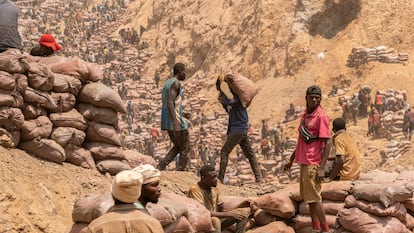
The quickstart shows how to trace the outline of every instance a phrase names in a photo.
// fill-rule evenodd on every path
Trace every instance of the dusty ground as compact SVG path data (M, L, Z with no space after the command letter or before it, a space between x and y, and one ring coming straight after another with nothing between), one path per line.
M374 91L390 88L408 90L408 103L414 104L414 65L371 63L357 69L345 67L347 57L354 46L375 47L381 45L394 48L399 52L409 52L411 61L414 51L413 14L414 0L384 0L372 1L346 0L257 1L253 5L250 0L230 1L226 0L198 1L150 1L131 1L131 7L123 20L131 26L144 25L147 29L142 39L149 42L154 55L147 65L148 75L152 75L162 63L173 64L177 59L189 65L190 72L203 71L211 77L210 85L221 70L238 70L255 80L260 89L249 110L253 126L258 127L262 118L268 118L271 125L282 119L289 104L304 105L304 93L307 86L314 83L320 84L325 94L340 74L351 80L350 93L356 92L362 85L369 84ZM54 233L67 232L71 225L71 212L74 201L87 194L108 192L110 178L93 171L67 164L60 165L39 160L17 149L11 150L0 148L0 233L30 232L37 233ZM413 150L397 159L380 166L380 156L378 152L364 156L363 171L379 168L389 171L397 169L414 169ZM193 174L168 172L163 174L163 190L183 193L198 178ZM370 140L365 137L367 120L362 118L356 126L349 126L349 131L358 142L363 153L368 146L385 147L389 142L385 140ZM272 190L269 186L222 187L224 194L231 195L252 196ZM334 111L338 98L324 98L322 104L332 119L339 116L341 112ZM205 94L211 99L204 110L208 114L216 106L212 86L205 87ZM298 123L292 121L289 125L291 134L296 137L293 130ZM320 52L324 53L325 59L315 57Z

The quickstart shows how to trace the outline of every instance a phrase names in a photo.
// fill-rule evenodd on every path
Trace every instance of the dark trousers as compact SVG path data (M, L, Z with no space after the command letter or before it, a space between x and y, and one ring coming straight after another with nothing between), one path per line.
M237 144L239 144L244 154L248 159L256 180L257 182L262 180L262 179L258 164L257 159L252 148L250 141L246 133L239 134L237 133L229 133L223 146L221 150L221 154L220 167L218 177L219 180L223 182L227 165L228 165L229 155L230 153Z
M172 143L173 143L173 147L171 149L163 159L159 161L158 168L160 170L165 170L166 166L175 159L178 153L179 153L179 160L178 165L176 168L177 171L184 171L186 170L190 160L189 158L190 146L189 134L188 130L184 130L186 131L180 131L178 135L174 136L174 131L168 131L168 134Z

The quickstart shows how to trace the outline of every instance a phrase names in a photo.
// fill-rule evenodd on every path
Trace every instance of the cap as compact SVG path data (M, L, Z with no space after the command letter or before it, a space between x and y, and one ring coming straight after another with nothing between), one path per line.
M313 86L308 87L306 91L306 96L313 94L317 94L317 95L321 96L321 91L320 87L316 85L311 85Z
M57 51L61 49L61 46L57 43L56 43L55 39L52 35L48 34L45 34L40 37L39 42L40 44L51 48L55 51Z
M161 172L150 164L141 164L132 170L142 175L143 179L143 184L145 184L150 183L155 181L159 181L161 177Z
M143 180L142 175L138 173L131 170L123 170L116 175L113 180L111 188L111 191L114 198L121 201L125 203L134 203L140 197L141 193L141 188Z

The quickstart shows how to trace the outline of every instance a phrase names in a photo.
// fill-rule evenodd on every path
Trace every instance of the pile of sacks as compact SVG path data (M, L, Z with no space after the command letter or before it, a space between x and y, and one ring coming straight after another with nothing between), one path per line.
M69 162L82 167L93 169L98 168L99 172L114 174L120 171L136 166L139 155L133 152L125 153L121 150L117 131L118 117L118 112L126 113L126 108L118 94L110 88L98 82L103 76L102 70L94 64L78 59L70 59L58 56L46 57L33 57L14 49L10 49L0 54L0 123L1 145L12 148L18 147L40 158L58 163Z
M348 57L347 66L352 67L357 67L362 64L367 63L371 61L378 61L384 63L403 63L408 62L408 53L400 53L396 54L393 48L388 49L384 46L380 46L375 48L368 48L360 47L352 48L352 53Z
M410 150L412 146L412 142L410 141L404 140L406 141L391 141L389 145L385 148L380 150L380 154L383 160L383 162L385 162L391 159L395 159L394 160L398 159L398 157L406 153Z

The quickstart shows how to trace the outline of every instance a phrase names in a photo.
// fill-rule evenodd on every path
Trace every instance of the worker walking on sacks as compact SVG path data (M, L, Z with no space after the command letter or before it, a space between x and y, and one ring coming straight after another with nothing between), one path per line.
M190 143L188 128L187 124L184 118L183 107L182 109L183 90L180 81L185 80L186 76L185 69L185 65L181 63L175 63L173 70L173 76L166 81L162 90L161 128L161 130L167 130L173 146L164 158L159 161L158 168L160 170L164 170L168 164L176 158L177 154L179 154L178 165L175 170L182 171L186 170L189 163Z
M331 136L329 124L329 118L320 106L321 98L321 90L318 86L314 85L307 88L306 93L306 110L303 112L298 130L299 134L296 147L284 168L287 172L291 167L295 159L300 165L300 194L304 201L309 205L312 222L312 233L324 233L329 232L329 229L322 203L321 190L321 183L324 178L325 173L324 168L329 155L332 143L330 139Z
M248 159L257 183L263 181L256 156L251 145L250 139L247 134L249 127L249 120L246 107L242 105L240 98L229 87L224 81L224 77L220 76L216 82L216 88L219 92L219 99L224 109L229 114L227 134L226 140L221 150L220 155L221 157L218 178L221 182L224 182L225 173L229 158L229 154L237 144L239 144L244 154Z

